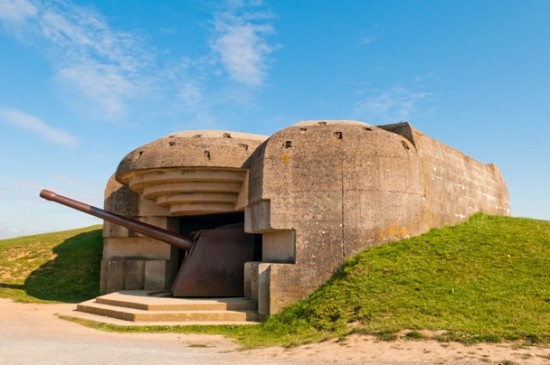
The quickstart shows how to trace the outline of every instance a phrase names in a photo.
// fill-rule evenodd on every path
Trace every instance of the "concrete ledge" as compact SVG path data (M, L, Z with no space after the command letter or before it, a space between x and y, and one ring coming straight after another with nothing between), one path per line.
M177 321L173 320L167 321L131 321L109 317L103 315L88 313L74 310L72 311L57 313L57 316L75 320L82 320L94 322L100 324L109 324L124 327L153 326L194 326L209 325L207 326L216 325L255 325L261 322L256 321L210 321L188 320L181 320Z
M140 322L152 322L193 321L208 322L231 321L236 322L257 320L257 312L253 311L238 311L216 310L194 310L184 311L180 310L172 311L152 311L112 306L107 304L101 304L94 301L82 303L77 306L78 311L120 319L127 321Z
M237 324L256 323L258 316L256 309L256 303L242 298L226 298L208 299L192 298L194 299L151 296L152 291L124 291L122 292L108 294L77 305L76 311L66 315L70 317L87 319L104 323L113 323L112 319L143 324L150 323L156 325L160 323L168 323L172 325L180 324Z
M151 296L152 291L121 291L96 298L94 302L122 307L151 311L180 311L228 310L256 310L256 305L254 302L240 298L210 298L206 299L200 298L180 298Z

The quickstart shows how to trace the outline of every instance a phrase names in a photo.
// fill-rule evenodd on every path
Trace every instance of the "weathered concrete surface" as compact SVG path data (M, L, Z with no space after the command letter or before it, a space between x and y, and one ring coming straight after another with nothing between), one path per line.
M229 212L243 210L248 201L248 176L247 161L253 151L268 137L244 133L223 131L192 131L175 133L138 148L130 153L120 162L116 174L109 180L105 192L105 209L112 212L177 232L179 231L179 220L170 217ZM104 247L101 274L101 294L127 289L169 289L178 268L179 252L168 245L107 222L104 225Z
M315 121L296 124L275 134L258 149L252 159L249 195L250 202L246 215L248 231L268 235L275 231L295 230L294 242L288 238L286 251L295 250L295 256L285 264L272 264L269 270L269 314L302 297L327 280L348 257L371 245L421 232L428 228L421 221L424 192L421 175L420 160L411 143L401 136L361 123L349 121ZM256 206L264 205L264 214L256 214Z
M269 241L264 240L264 252L294 252L294 257L264 257L264 262L273 262L264 272L268 289L258 297L260 314L265 315L275 312L310 293L329 278L350 256L372 245L422 233L433 227L462 221L475 212L482 211L493 214L509 214L508 194L501 176L493 165L486 166L441 143L422 134L406 124L378 128L354 121L314 121L299 123L276 133L257 149L251 160L250 170L249 205L246 209L246 231L254 233L264 233L264 238L277 232L293 230L296 234L285 240L277 240L277 250L269 248Z
M127 289L155 289L160 290L169 288L178 268L178 250L165 243L144 236L112 223L105 222L103 231L104 243L100 280L100 293L104 294ZM105 210L166 229L177 231L178 227L177 221L169 217L169 209L160 206L132 191L126 185L120 184L112 175L105 189Z
M149 143L131 152L120 162L115 175L118 181L128 186L131 190L150 200L155 201L158 206L167 207L171 216L176 216L231 212L247 201L247 190L244 182L247 178L246 162L252 153L267 137L258 135L226 131L190 131L176 133Z
M429 226L433 227L457 223L478 212L497 215L510 215L511 211L508 191L503 178L497 166L493 164L483 164L457 150L418 131L408 123L402 123L379 127L404 136L415 146L422 163L423 184L426 192L426 197L424 219Z
M130 175L134 172L142 170L178 168L183 166L188 167L214 167L241 168L250 155L267 137L259 135L228 131L195 130L175 133L140 147L129 153L120 163L116 172L117 180L127 182Z
M307 295L327 280L348 258L367 247L422 233L434 227L461 222L476 212L503 215L510 215L508 191L497 166L483 164L446 145L427 136L405 123L377 127L354 121L307 121L290 126L269 137L223 131L193 131L176 133L152 142L129 153L121 162L114 177L107 183L105 209L178 232L180 217L214 213L244 211L245 231L262 235L262 260L245 264L245 293L258 302L260 316L269 315ZM102 293L148 285L152 289L167 288L177 269L178 251L106 222L104 231L105 245L102 269Z
M134 291L121 291L104 295L77 305L78 311L67 313L68 318L84 319L124 326L137 325L212 325L222 324L231 325L238 325L255 324L257 320L256 302L241 297L219 298L177 298L158 296L156 291L132 290Z

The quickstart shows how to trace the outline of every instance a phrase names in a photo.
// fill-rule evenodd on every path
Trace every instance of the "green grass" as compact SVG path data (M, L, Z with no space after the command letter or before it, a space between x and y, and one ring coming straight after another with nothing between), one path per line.
M465 343L511 341L530 343L550 344L550 222L527 219L488 216L479 214L460 225L433 230L421 236L369 249L352 258L330 281L306 299L269 318L259 326L180 326L170 327L162 326L125 328L109 325L92 325L103 330L221 334L237 338L245 348L275 345L289 346L347 336L354 333L374 335L381 339L392 340L399 335L410 340L425 338L423 330L433 331L441 341L455 340ZM0 263L4 263L4 241L0 241ZM87 297L93 297L97 291L92 290ZM0 295L4 295L0 283ZM29 290L28 297L34 296Z
M87 228L53 233L36 235L4 240L0 240L0 297L9 298L19 302L60 302L77 303L99 295L99 274L102 245L101 232L99 225Z
M366 250L352 259L322 288L305 300L269 319L262 327L285 334L284 327L297 328L297 342L316 340L331 336L344 336L351 333L362 333L392 338L401 330L443 330L447 332L439 339L466 342L517 340L550 343L550 222L504 217L495 217L478 214L463 224L434 230L421 236Z

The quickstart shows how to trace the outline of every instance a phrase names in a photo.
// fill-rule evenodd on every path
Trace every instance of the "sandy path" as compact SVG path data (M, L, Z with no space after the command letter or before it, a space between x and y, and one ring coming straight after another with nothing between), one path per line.
M335 341L289 349L270 348L241 352L231 340L218 336L164 334L106 333L58 319L55 314L72 310L75 306L71 304L49 305L19 304L0 298L0 364L153 364L165 365L176 364L318 364L446 364L550 364L550 347L531 347L517 348L510 344L465 346L455 343L443 344L433 341L410 341L380 342L366 336L352 336L339 343Z
M436 341L397 341L391 342L377 341L370 337L353 335L349 337L341 344L336 341L320 344L302 346L296 349L282 350L278 348L257 350L251 351L255 357L267 359L275 357L279 359L286 358L292 362L310 360L312 364L320 363L329 364L456 364L524 364L528 365L543 364L550 365L550 347L528 347L518 348L510 344L487 345L483 344L467 346L457 343L442 344Z

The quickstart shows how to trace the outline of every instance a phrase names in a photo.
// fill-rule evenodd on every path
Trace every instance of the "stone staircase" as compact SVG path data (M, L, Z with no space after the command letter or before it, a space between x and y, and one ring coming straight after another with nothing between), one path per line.
M177 298L169 297L163 292L147 291L141 290L139 291L123 291L104 295L77 305L77 310L70 316L90 319L101 322L124 324L128 323L135 324L246 324L258 323L258 314L256 308L256 303L244 298Z

